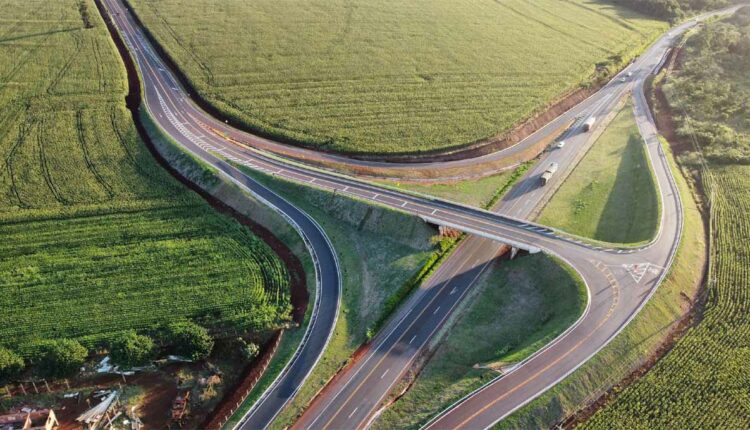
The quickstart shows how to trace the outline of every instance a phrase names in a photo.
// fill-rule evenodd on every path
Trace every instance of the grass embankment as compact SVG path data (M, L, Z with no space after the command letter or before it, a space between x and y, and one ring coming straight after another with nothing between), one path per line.
M709 24L687 42L683 70L664 87L669 101L676 114L678 136L699 146L709 161L705 164L695 164L702 159L694 148L680 160L688 167L699 170L710 202L712 223L711 260L705 305L699 321L652 370L636 383L624 390L612 404L593 417L585 428L747 428L750 418L747 395L750 384L748 344L750 340L750 281L749 270L750 218L750 168L746 164L750 156L750 82L747 76L747 66L750 61L750 9L746 8L732 18Z
M415 217L334 194L285 181L245 169L247 173L279 193L316 219L328 234L339 257L343 278L343 293L340 313L333 336L322 358L296 397L277 419L273 426L280 427L291 423L300 411L324 385L350 358L355 350L368 339L368 330L373 329L387 311L387 301L396 294L417 274L437 251L434 241L436 231Z
M523 175L533 162L526 162L512 169L501 173L478 179L473 179L444 183L433 184L401 183L394 184L389 182L388 185L404 190L414 192L485 209L490 209L517 181Z
M214 106L234 120L260 132L317 148L358 153L410 153L463 146L503 132L571 89L590 81L597 63L606 63L613 69L625 63L668 26L664 22L651 19L626 8L582 0L560 2L556 0L486 2L435 0L369 2L364 0L346 1L284 1L225 2L217 0L193 1L188 9L182 0L129 0L141 19L197 89Z
M560 187L541 213L539 222L580 236L611 243L636 243L650 241L656 233L659 221L659 204L656 187L647 154L632 111L632 103L627 103L589 150L576 168Z
M467 309L451 329L408 392L385 411L373 426L379 429L402 428L417 428L441 410L471 391L497 376L499 370L504 366L516 363L533 353L571 325L581 314L586 304L585 285L575 272L554 259L541 254L504 262L481 279L469 301L463 305Z
M19 350L34 338L79 338L89 346L119 330L148 328L181 318L191 318L211 327L221 325L225 317L266 304L284 310L289 303L287 271L275 253L248 229L217 213L195 193L190 192L159 167L140 140L123 100L127 84L124 69L103 22L95 12L83 17L79 0L52 1L11 1L5 9L5 27L0 45L0 148L5 162L0 170L0 256L0 305L4 315L0 330L0 345ZM86 10L97 11L93 2L85 0Z

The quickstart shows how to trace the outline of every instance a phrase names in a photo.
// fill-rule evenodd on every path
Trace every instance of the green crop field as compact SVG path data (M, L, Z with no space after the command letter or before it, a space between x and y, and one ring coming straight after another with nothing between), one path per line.
M474 297L465 305L467 309L447 335L407 393L384 412L375 423L374 427L380 429L417 428L443 409L496 376L502 367L516 363L539 349L572 324L584 310L586 303L586 292L582 281L574 271L553 258L540 254L502 262L479 283Z
M747 345L750 341L750 218L750 168L747 164L749 149L750 82L747 78L747 66L750 62L750 7L732 18L710 24L687 41L684 68L664 86L671 106L676 107L677 135L693 143L692 150L681 158L684 165L700 171L711 209L711 249L706 301L698 322L652 370L636 383L624 390L612 404L595 415L586 428L747 428L750 418L748 395L750 356Z
M620 243L635 243L649 241L656 233L659 221L659 202L655 184L642 139L632 113L632 106L629 102L618 114L558 190L542 212L539 221L543 224L555 227L577 235L607 242Z
M0 154L0 306L3 316L0 326L0 345L15 349L36 338L76 338L95 343L117 330L146 328L180 318L191 318L214 328L239 311L270 312L274 318L287 311L289 300L287 270L273 251L246 228L216 212L196 194L187 190L158 166L138 136L124 102L126 87L125 70L92 1L63 0L50 1L4 1L0 29Z
M585 0L505 0L389 0L374 2L362 0L261 0L250 2L238 0L129 0L147 27L206 99L226 114L252 128L314 147L354 153L409 153L459 147L501 133L571 89L590 81L597 63L609 63L612 68L624 63L666 28L667 24L610 3Z

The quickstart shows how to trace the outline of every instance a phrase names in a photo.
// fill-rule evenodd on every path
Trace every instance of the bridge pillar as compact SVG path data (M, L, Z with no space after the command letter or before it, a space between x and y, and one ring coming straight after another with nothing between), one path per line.
M511 247L510 256L510 258L511 260L515 258L519 250L519 248L515 247Z

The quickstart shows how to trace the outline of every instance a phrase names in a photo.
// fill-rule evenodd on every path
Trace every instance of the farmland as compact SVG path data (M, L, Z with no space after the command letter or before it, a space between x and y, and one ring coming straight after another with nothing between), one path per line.
M288 275L285 266L268 245L238 223L214 211L201 197L189 191L159 167L140 139L123 101L127 85L124 68L92 1L5 1L0 34L0 150L3 162L0 168L0 303L4 318L0 328L0 345L23 351L26 343L39 338L75 338L90 346L123 329L147 330L179 318L189 318L215 329L241 311L267 315L275 323L286 317L289 308Z
M750 208L750 169L746 164L748 135L747 110L750 87L746 74L750 53L750 12L747 8L736 17L712 24L688 40L683 69L673 78L668 79L665 90L679 126L677 136L688 141L688 151L681 159L684 165L701 175L710 207L712 236L707 293L700 320L646 376L622 392L615 401L586 424L587 428L746 428L750 418L747 407L748 367L750 360L747 352L750 300L747 294L750 287L748 252L750 225L747 215Z
M254 2L206 0L129 0L143 22L204 98L230 118L258 132L315 148L353 153L415 153L461 147L506 131L566 92L591 82L596 62L613 69L622 65L665 28L667 24L610 4L576 0L562 2L555 0L493 2L488 0L346 1L259 0Z
M621 243L647 242L655 235L659 220L658 196L643 143L629 103L618 114L558 190L542 212L540 219L542 224L556 227L573 234L606 242Z

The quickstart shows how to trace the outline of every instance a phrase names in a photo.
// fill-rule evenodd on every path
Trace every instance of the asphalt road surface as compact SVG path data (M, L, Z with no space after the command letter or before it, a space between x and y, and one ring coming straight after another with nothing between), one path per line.
M340 296L340 276L334 250L317 223L294 206L243 173L243 167L398 209L419 216L430 223L453 227L472 234L402 308L371 343L368 352L316 400L296 424L296 428L360 428L366 426L411 363L493 259L503 243L533 252L543 251L563 259L581 274L589 293L588 306L580 319L558 338L501 378L494 380L431 421L430 428L486 428L527 403L573 371L604 346L637 314L667 273L679 241L682 224L682 209L676 187L659 142L642 93L643 80L661 63L673 39L695 23L691 21L673 29L621 74L632 73L623 83L618 78L566 114L565 122L579 117L577 125L566 133L567 146L546 154L536 169L531 170L498 206L493 213L437 199L404 193L325 171L317 170L271 154L261 145L250 147L236 144L258 139L220 122L198 108L154 50L140 28L118 0L103 0L139 69L148 113L176 142L283 214L302 234L316 262L317 287L312 320L294 359L243 419L240 429L265 428L294 395L322 354L335 324ZM605 117L628 92L633 91L636 117L654 170L662 202L659 236L650 244L638 249L601 248L524 220L546 197L547 188L564 179L577 152L591 135L580 131L580 122L590 116ZM546 188L539 185L539 173L552 161L560 163L560 170ZM531 137L538 140L558 128L548 125Z

